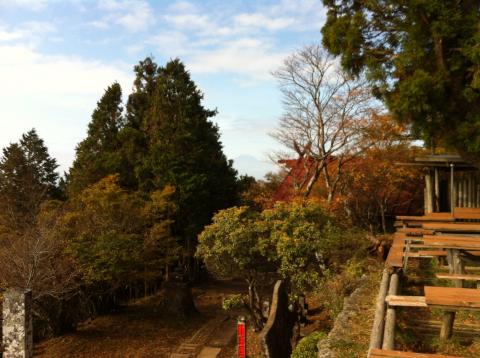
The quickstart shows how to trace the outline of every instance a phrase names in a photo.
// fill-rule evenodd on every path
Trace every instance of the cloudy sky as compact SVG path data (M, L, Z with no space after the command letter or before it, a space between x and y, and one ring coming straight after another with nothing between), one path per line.
M194 80L204 93L206 107L217 108L219 114L215 119L221 130L225 153L233 160L240 172L260 177L274 167L267 160L268 153L278 149L278 145L268 136L282 112L280 95L276 84L270 73L279 66L283 58L299 47L320 41L320 32L325 16L320 0L284 0L274 1L252 0L208 0L186 1L102 0L98 1L62 0L0 0L0 148L16 141L25 132L34 127L45 141L51 153L58 161L62 171L68 169L74 157L76 144L85 137L90 116L105 88L114 81L120 82L126 97L132 88L133 74L132 69L136 62L152 54L158 64L163 64L171 58L179 57L186 65Z

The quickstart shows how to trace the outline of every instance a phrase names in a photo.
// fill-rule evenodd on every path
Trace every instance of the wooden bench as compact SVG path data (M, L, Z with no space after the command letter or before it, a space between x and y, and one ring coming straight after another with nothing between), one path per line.
M420 257L442 257L447 256L447 252L444 250L420 250L417 252Z
M444 308L450 310L480 310L480 290L476 289L463 288L445 287L424 286L426 304L433 307Z
M462 280L476 281L480 281L480 275L462 274L455 274L443 273L439 273L435 275L437 276L435 277L442 279Z
M459 207L455 207L454 210L453 216L457 219L467 219L480 220L480 208L471 208Z
M414 236L431 235L435 234L435 231L434 230L419 228L413 227L415 228L409 227L405 227L397 230L398 233L401 233L407 236Z
M426 235L421 238L423 243L432 247L447 249L470 250L475 251L480 250L480 238L461 236L432 235Z
M436 223L423 223L422 226L423 229L432 231L437 232L461 232L480 233L480 223L440 223L434 222Z
M437 213L429 213L425 215L421 216L396 216L396 219L402 221L454 221L455 219L451 212L439 212Z
M391 350L375 349L370 349L368 356L370 358L383 358L387 357L394 358L414 358L412 357L421 358L462 358L458 356L453 356L447 355L423 353L411 352L407 352Z
M424 286L425 296L407 296L391 295L387 296L385 301L391 306L412 307L433 307L447 309L451 311L462 310L471 310L480 311L480 290L476 289L445 287Z
M405 240L403 237L399 236L394 236L393 242L388 254L386 262L387 265L391 267L403 267L403 263L405 244Z

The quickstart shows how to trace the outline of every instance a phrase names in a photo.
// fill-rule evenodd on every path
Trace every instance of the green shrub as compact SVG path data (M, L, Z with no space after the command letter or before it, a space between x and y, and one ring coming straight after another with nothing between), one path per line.
M316 358L318 352L317 347L318 341L326 337L325 333L317 331L312 333L301 340L296 347L291 356L291 358Z
M224 299L222 304L222 308L227 311L233 309L242 308L244 305L243 295L239 294L235 294L237 295L234 295Z

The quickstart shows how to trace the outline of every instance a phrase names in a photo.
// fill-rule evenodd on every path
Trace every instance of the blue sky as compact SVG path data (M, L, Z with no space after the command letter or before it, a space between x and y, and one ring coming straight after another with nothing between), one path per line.
M220 128L225 152L240 172L262 177L264 173L275 168L268 160L268 154L280 149L268 133L274 129L282 111L280 93L271 72L279 66L283 58L302 46L321 41L320 30L326 16L320 0L239 1L235 0L174 1L112 0L89 1L71 0L0 0L0 148L18 140L21 134L34 127L45 141L51 153L59 162L61 171L68 169L74 157L76 144L85 137L90 116L105 88L116 80L121 84L126 98L132 86L134 64L151 54L160 65L172 58L179 57L186 65L194 80L204 93L207 108L217 108L219 113L215 119Z

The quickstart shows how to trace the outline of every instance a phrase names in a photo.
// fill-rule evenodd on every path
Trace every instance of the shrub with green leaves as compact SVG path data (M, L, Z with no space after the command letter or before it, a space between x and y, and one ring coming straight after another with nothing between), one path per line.
M322 332L317 331L312 333L301 340L296 347L291 356L291 358L316 358L318 350L317 347L318 341L325 338L326 334Z

